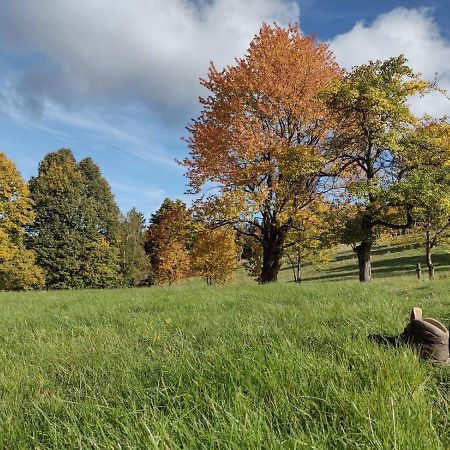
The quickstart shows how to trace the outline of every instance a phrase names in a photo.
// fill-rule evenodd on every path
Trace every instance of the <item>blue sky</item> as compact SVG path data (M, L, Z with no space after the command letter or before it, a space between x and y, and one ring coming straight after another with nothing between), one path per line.
M233 62L233 58L242 55L262 22L299 23L302 31L329 42L338 62L344 67L405 53L412 67L432 80L437 72L441 86L450 88L450 0L410 1L374 0L129 0L125 2L106 0L83 2L72 0L0 0L0 149L15 162L26 179L35 174L39 162L46 153L61 148L71 148L78 159L89 155L95 160L110 183L122 212L136 206L147 217L156 210L165 197L191 199L184 195L186 184L182 169L173 161L187 156L187 149L181 138L190 119L199 113L198 96L202 94L197 78L205 75L211 59L219 67ZM436 116L450 115L450 102L440 95L414 100L412 106L418 114L429 113Z

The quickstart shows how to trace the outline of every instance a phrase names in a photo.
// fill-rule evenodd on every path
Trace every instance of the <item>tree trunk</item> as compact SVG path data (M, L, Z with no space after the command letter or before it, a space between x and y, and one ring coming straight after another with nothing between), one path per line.
M285 237L285 233L280 230L272 227L267 233L264 233L263 256L261 276L261 283L275 282L282 264L283 246Z
M428 270L429 277L431 280L434 276L434 265L432 261L432 247L427 242L426 251L426 259Z
M289 259L289 263L291 266L293 272L294 282L297 282L297 276L296 265L292 258L288 257Z
M300 261L297 262L296 271L296 277L295 282L297 283L301 283L302 279L301 274L301 265Z
M355 249L356 254L358 259L359 273L359 282L369 282L372 280L371 265L371 255L372 243L370 242L362 241Z

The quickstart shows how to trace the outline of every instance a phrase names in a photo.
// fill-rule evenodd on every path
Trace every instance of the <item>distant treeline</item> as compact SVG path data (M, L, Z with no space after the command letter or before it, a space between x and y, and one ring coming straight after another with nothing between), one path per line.
M210 230L180 201L165 200L158 211L151 216L147 228L143 214L133 208L125 216L120 213L108 183L102 175L98 166L89 157L77 163L70 149L62 149L46 155L39 165L38 174L27 183L23 180L14 163L0 152L0 290L15 290L39 288L58 289L105 288L171 283L188 276L202 276L208 284L227 281L232 277L237 264L238 252L234 233L229 229L218 228Z

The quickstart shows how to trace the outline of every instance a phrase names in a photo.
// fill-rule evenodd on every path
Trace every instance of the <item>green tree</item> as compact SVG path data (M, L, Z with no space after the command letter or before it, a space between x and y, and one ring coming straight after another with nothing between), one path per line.
M143 214L132 208L121 220L121 231L120 260L121 272L123 279L123 283L127 286L136 286L140 285L149 278L151 270L150 262L148 257L145 252L144 246L145 240L145 220Z
M442 243L446 243L450 242L450 166L428 173L424 172L418 175L416 180L419 184L422 195L413 209L413 215L416 227L420 230L424 237L423 241L425 250L426 261L430 278L434 277L434 264L432 258L432 253L435 247Z
M75 288L96 287L103 288L117 285L119 281L119 212L108 184L101 175L97 166L88 158L77 164L71 150L62 149L45 156L39 166L38 175L30 180L30 191L35 204L36 217L31 227L30 245L35 249L38 262L46 274L46 283L49 288Z
M85 275L86 286L102 288L117 286L120 282L120 266L119 262L120 242L120 212L116 204L108 182L102 176L99 168L89 157L79 162L78 166L83 176L84 184L84 210L86 214L84 232L84 246L89 250L84 253L82 261L82 270Z
M33 219L34 215L32 209L33 205L27 185L22 178L14 163L8 159L4 153L0 152L0 290L21 290L42 287L44 280L42 271L35 263L35 253L31 250L27 250L25 246L25 228Z
M408 142L418 122L412 113L407 102L410 97L416 94L422 94L433 88L430 84L420 79L407 65L407 60L402 56L383 61L377 61L354 68L342 80L338 80L326 94L326 101L335 118L335 126L329 142L336 164L330 172L340 172L342 185L345 189L343 204L347 206L345 214L347 218L342 235L344 242L352 245L358 259L360 281L370 281L372 277L371 272L371 251L374 244L384 229L403 229L413 226L412 208L415 197L402 196L400 185L411 168L411 162L418 154L423 156L425 152L418 141L413 147ZM425 158L421 158L420 164L425 164Z
M413 231L419 231L423 236L423 242L425 249L426 261L430 279L434 274L434 265L432 259L432 251L438 245L450 241L450 124L445 120L429 120L422 126L417 128L408 141L412 149L422 147L422 152L414 152L414 157L411 161L411 169L402 188L404 192L401 194L414 198L412 216L415 225ZM420 156L427 161L425 165L421 160Z

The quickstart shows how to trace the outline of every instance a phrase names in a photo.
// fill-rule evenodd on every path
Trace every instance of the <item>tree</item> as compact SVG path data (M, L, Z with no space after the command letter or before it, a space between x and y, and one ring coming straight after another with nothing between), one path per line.
M419 141L413 146L408 143L417 125L418 121L411 112L407 102L412 95L425 93L433 87L421 79L407 65L406 59L402 56L383 61L378 61L353 68L343 79L336 81L326 95L326 102L335 117L335 128L329 135L330 139L329 144L335 163L330 173L335 169L341 174L342 187L344 188L343 202L347 207L347 220L342 235L344 242L352 245L358 259L360 281L371 281L371 249L382 231L387 228L394 229L403 229L413 226L412 210L414 199L403 195L405 191L401 189L401 184L412 167L411 163L419 153L422 157L420 165L424 162L424 153Z
M300 283L302 280L301 267L305 264L313 264L317 266L323 266L331 262L334 253L333 252L334 237L331 231L331 221L336 219L331 217L332 213L327 202L323 199L312 204L306 209L299 212L295 218L294 225L288 234L285 245L286 249L285 253L293 271L294 282Z
M204 228L198 235L194 243L191 255L194 274L201 276L209 286L215 283L225 283L232 280L237 267L238 253L235 237L235 233L228 229L218 228L212 229Z
M77 164L71 150L62 149L45 156L39 166L38 175L30 180L30 190L35 206L36 217L30 227L30 244L36 252L39 265L45 270L47 288L102 288L116 286L119 280L119 212L108 184L101 174L97 166L88 158Z
M432 250L441 243L449 240L450 228L450 167L446 167L433 173L419 175L419 179L422 195L420 200L415 206L413 210L413 215L416 226L424 235L424 241L426 260L430 279L434 277L434 265L432 259Z
M120 263L123 282L126 286L138 286L148 279L150 275L151 268L149 259L145 252L144 246L145 240L145 220L143 214L132 208L121 220L121 236L120 253L121 259Z
M19 290L43 287L44 278L42 271L35 263L35 253L31 250L27 250L25 246L25 228L33 219L34 215L32 209L33 205L27 185L22 178L14 163L8 159L4 153L0 152L0 290Z
M98 288L114 287L120 285L120 212L108 183L102 175L98 166L88 157L79 162L78 166L82 174L84 182L84 207L86 214L84 222L84 247L89 250L83 253L82 270L85 275L86 286Z
M179 281L187 277L190 272L190 258L183 245L183 244L178 241L170 241L163 244L160 248L155 258L156 262L155 267L155 271L156 279L158 284L171 284L177 281Z
M419 127L415 131L408 139L408 143L413 150L419 148L423 151L412 152L414 156L410 159L410 170L402 186L402 195L413 199L413 207L411 211L411 215L414 222L414 229L424 235L424 242L426 261L430 279L434 274L434 265L432 259L432 252L435 247L447 240L450 229L450 124L445 120L435 120L429 119Z
M187 140L191 157L184 160L191 193L200 194L205 184L211 193L214 187L217 193L204 194L197 204L213 225L231 225L239 233L248 233L261 249L262 261L259 279L263 282L276 281L281 264L286 236L293 223L292 216L313 201L319 191L321 179L319 173L325 159L322 143L327 134L328 120L327 109L316 95L341 75L326 44L317 42L314 38L302 36L296 25L284 29L276 25L264 25L253 40L245 57L219 72L212 63L207 78L200 83L212 93L199 101L203 106L201 114L188 129L190 135Z
M157 212L151 216L145 239L145 249L150 259L152 270L153 282L162 284L167 283L172 283L188 276L189 272L189 257L188 252L191 247L195 232L195 226L191 212L181 200L173 201L166 198Z

